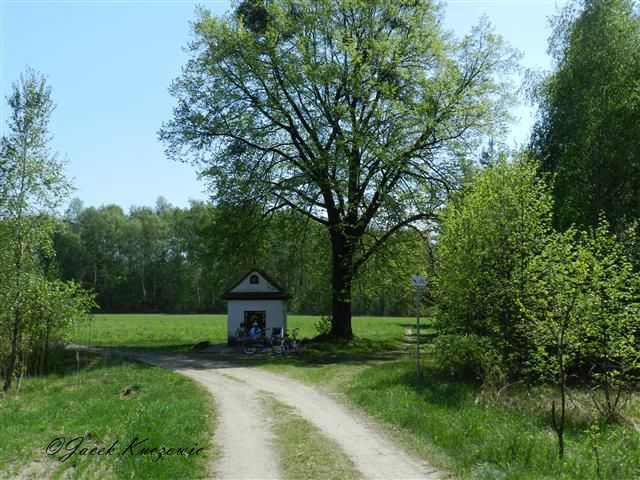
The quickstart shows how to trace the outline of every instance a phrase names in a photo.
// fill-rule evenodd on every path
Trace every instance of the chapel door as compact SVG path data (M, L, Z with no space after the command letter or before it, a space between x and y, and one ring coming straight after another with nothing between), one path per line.
M250 330L254 322L258 324L263 333L265 333L266 327L266 311L244 311L244 323L247 329Z

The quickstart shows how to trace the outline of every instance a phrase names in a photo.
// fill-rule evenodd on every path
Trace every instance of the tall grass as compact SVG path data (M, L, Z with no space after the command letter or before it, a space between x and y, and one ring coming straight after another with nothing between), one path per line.
M640 478L640 434L630 425L600 426L600 436L595 442L588 429L590 423L579 417L571 418L567 435L566 457L562 460L558 459L556 439L549 422L548 401L550 390L544 387L512 389L501 402L486 400L480 386L441 377L426 368L423 380L418 387L415 383L415 368L413 362L406 359L376 366L362 371L340 387L356 405L399 432L406 443L423 455L461 477L494 479L498 478L511 479L585 479L589 478L624 479ZM599 465L596 459L594 448L598 451ZM543 401L532 401L532 396Z

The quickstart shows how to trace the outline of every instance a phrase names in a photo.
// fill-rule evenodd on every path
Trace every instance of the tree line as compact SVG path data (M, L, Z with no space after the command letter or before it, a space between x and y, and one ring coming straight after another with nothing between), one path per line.
M84 207L79 199L72 201L53 240L56 255L49 268L57 271L62 279L71 280L96 293L96 301L103 312L195 312L224 313L227 309L221 295L250 269L258 267L268 272L292 295L288 310L302 314L330 315L330 248L326 233L294 211L278 211L265 221L260 212L232 210L201 201L192 201L188 208L173 207L161 197L154 207L134 207L126 214L120 206ZM411 307L411 294L407 279L415 270L423 267L428 255L428 245L419 232L411 231L396 235L363 272L354 287L354 311L362 315L406 315Z

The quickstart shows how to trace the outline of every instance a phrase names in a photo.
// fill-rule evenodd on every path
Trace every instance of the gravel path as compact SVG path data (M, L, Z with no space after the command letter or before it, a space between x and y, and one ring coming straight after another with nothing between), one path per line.
M204 386L214 395L218 411L219 421L213 442L222 449L222 456L213 468L220 478L233 479L282 478L276 455L272 448L270 421L268 413L264 411L259 396L244 383L211 371L178 368L177 371L196 380Z
M446 478L447 476L408 454L384 436L364 418L341 405L325 394L294 380L255 368L235 366L228 363L178 355L136 354L135 356L146 362L166 367L192 378L199 382L211 392L217 404L219 416L215 439L216 444L221 451L221 456L213 467L219 477L225 479L246 479L250 478L269 479L282 478L276 455L271 445L271 415L264 411L260 398L264 393L273 394L277 400L296 409L300 415L320 429L325 436L335 441L351 459L363 479L427 479ZM251 452L259 452L257 462Z

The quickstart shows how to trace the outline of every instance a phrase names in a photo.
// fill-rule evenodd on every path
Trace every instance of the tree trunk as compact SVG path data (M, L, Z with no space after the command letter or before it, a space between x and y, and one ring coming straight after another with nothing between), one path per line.
M49 342L51 323L50 317L47 317L46 329L45 342L44 340L43 364L41 374L44 376L48 369L48 358Z
M5 377L2 391L7 392L11 385L13 375L17 360L18 342L20 336L22 325L22 313L21 308L22 304L21 297L21 276L23 268L22 261L22 245L21 236L18 234L18 243L15 263L16 273L16 295L18 296L13 316L14 320L11 339L11 348L8 365L5 371Z
M155 271L154 270L153 277L153 305L154 309L157 309L157 276Z
M142 290L143 298L143 305L146 309L147 301L147 293L145 285L144 276L144 271L143 271L139 273L140 279L140 281Z
M17 357L17 352L18 336L21 322L21 318L19 308L17 308L14 317L14 323L12 332L11 343L11 348L9 360L7 367L5 371L5 377L3 387L3 391L5 392L9 390L12 381L13 373L15 368Z
M555 401L553 405L553 420L558 439L558 452L561 459L564 455L564 436L565 422L566 400L566 378L564 360L564 326L561 331L560 344L558 348L559 376L560 374L559 383L561 398L561 405L560 420L556 422L555 413Z
M353 269L353 249L347 240L344 235L332 234L332 241L332 325L329 335L335 338L351 339L353 336L351 320L351 306L352 282L354 274Z

